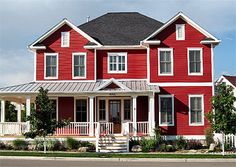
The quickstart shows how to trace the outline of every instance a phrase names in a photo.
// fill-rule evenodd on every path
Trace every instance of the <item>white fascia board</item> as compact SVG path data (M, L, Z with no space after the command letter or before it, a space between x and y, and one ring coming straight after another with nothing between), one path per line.
M178 13L168 21L161 27L144 40L145 41L146 41L151 38L153 37L159 33L175 21L179 18L181 18L187 22L189 24L195 28L200 32L206 36L215 40L215 41L219 41L219 40L205 30L197 24L184 14L181 12Z
M90 41L95 43L100 46L102 45L99 43L87 34L80 29L65 18L66 19L64 19L55 26L52 28L47 32L39 38L36 41L29 45L30 50L31 49L35 49L33 45L34 45L39 42L45 39L60 28L64 25L66 24L72 28L77 32Z
M222 41L220 40L203 40L199 43L204 44L218 44Z
M106 50L113 49L146 49L144 46L140 45L107 45L103 46L84 46L85 49L95 49L100 50L104 50L108 49Z
M95 91L98 91L104 88L112 83L116 84L117 85L121 88L127 91L130 91L130 89L118 81L113 78L111 78L111 79L107 81L103 84L101 85L97 88L96 89Z
M139 43L143 44L154 45L160 45L161 41L159 40L149 40L145 41L142 41Z

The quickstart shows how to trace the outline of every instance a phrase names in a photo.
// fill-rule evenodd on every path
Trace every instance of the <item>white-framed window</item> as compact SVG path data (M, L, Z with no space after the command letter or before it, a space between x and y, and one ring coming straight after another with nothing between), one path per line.
M159 95L159 125L162 126L174 126L174 96L172 95Z
M185 40L185 24L176 24L176 40Z
M127 53L125 52L111 52L113 53L108 53L108 73L127 73Z
M131 111L132 107L131 100L129 99L124 99L124 120L131 120Z
M45 53L44 56L44 78L47 79L58 79L58 53Z
M202 48L190 48L186 49L188 50L188 75L203 75L203 61Z
M87 99L76 99L75 107L76 111L75 109L76 113L75 116L76 116L75 118L75 122L87 122L88 119L86 118L88 117L87 110L88 106L87 105Z
M106 100L104 99L99 99L99 121L106 121Z
M72 53L72 74L73 79L84 78L86 78L86 53L84 52L78 52L76 53Z
M158 75L169 76L173 75L173 48L158 48Z
M192 126L200 126L204 125L204 96L202 95L189 95L189 125Z
M69 47L70 43L70 32L61 32L61 47Z

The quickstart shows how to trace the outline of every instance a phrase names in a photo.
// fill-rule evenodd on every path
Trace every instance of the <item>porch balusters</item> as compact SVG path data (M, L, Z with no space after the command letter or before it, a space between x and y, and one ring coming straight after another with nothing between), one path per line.
M90 96L89 99L89 118L90 116L89 122L90 120L89 125L89 136L94 136L94 96Z
M137 109L136 111L137 105L137 96L135 95L136 96L132 96L133 104L132 102L133 105L132 106L133 120L133 135L136 136L137 134Z
M149 125L149 132L150 136L154 136L155 121L155 106L154 99L154 95L150 95L149 98L149 116L148 114L149 121L148 119Z

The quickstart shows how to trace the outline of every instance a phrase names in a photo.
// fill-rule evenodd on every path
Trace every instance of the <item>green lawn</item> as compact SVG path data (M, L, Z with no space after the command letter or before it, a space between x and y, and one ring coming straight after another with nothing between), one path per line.
M86 157L105 158L236 158L236 154L232 154L223 156L218 154L166 154L154 153L150 154L146 153L132 153L124 153L120 154L114 153L77 153L57 152L49 152L46 154L45 154L41 152L21 151L2 151L1 153L0 151L0 156L28 156L47 157Z

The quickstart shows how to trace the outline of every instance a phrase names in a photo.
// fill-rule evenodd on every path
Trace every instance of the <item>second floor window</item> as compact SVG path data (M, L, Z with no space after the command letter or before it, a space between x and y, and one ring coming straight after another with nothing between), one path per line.
M54 78L56 79L58 75L58 54L56 53L46 53L45 56L45 78Z
M127 53L108 53L108 73L127 73Z
M165 48L159 48L158 51L159 49L159 55L158 53L159 57L159 75L173 75L173 49Z
M189 75L202 75L202 49L200 48L188 48L188 69L189 67L188 71Z
M73 53L73 78L85 78L86 76L86 53Z
M176 24L176 40L185 40L185 25L183 24Z
M69 47L70 41L70 32L61 32L61 47Z

